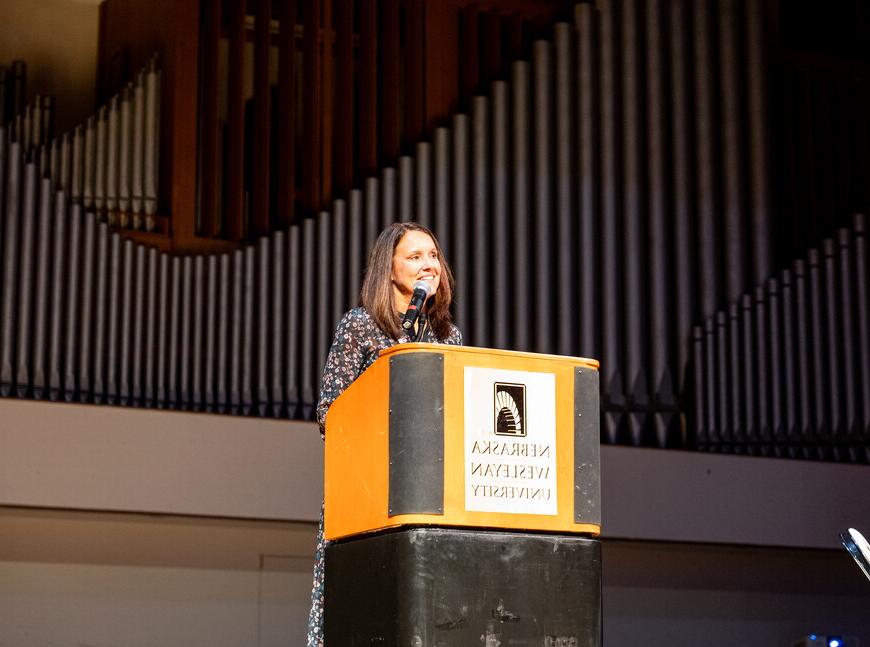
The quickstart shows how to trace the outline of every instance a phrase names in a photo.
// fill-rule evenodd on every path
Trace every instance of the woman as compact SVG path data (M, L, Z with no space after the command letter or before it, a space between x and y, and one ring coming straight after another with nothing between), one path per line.
M327 410L334 400L375 361L382 350L410 340L408 334L402 329L401 322L417 281L427 281L431 286L425 310L428 320L421 341L457 345L462 343L461 333L453 323L449 310L452 298L453 275L431 230L416 223L394 223L381 232L372 248L360 296L360 305L346 313L338 324L323 372L320 395L316 413L322 434ZM323 643L323 597L324 553L322 517L317 537L311 609L309 619L307 647L321 647Z

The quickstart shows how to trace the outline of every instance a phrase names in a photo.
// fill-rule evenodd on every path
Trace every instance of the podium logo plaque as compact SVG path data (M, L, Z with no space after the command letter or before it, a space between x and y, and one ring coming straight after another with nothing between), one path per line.
M508 370L466 366L464 372L465 416L465 507L467 511L549 515L558 515L555 378L554 373Z

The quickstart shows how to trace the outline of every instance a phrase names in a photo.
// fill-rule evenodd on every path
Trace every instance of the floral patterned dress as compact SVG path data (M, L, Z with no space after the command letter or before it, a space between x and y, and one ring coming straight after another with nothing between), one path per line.
M320 394L316 411L317 420L323 434L326 412L333 401L378 358L381 351L399 343L406 343L410 340L406 335L394 340L381 330L363 307L356 307L345 314L338 323L333 340L323 371ZM324 560L323 517L322 513L317 535L312 593L307 638L307 647L323 647L323 606ZM462 345L462 335L454 325L447 339L437 339L427 330L422 341L455 345Z

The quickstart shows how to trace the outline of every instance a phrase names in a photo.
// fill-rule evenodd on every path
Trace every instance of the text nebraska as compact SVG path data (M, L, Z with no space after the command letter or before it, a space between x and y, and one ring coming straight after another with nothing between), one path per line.
M549 445L533 443L513 442L482 441L478 440L473 443L471 454L488 455L530 457L549 457L551 452Z

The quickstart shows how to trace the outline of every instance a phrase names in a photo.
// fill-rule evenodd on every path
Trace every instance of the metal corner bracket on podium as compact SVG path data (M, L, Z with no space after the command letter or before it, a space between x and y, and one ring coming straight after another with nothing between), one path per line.
M557 647L599 646L601 642L601 570L600 547L599 409L598 362L586 359L434 344L401 344L386 350L331 406L326 420L324 533L326 538L325 645L443 647L518 645Z

